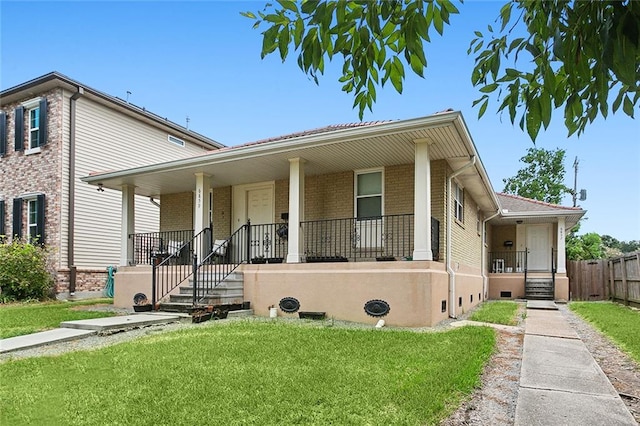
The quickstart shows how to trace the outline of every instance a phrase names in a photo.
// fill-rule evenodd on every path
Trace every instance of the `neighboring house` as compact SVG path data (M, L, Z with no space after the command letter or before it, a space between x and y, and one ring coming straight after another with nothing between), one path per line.
M57 292L103 290L106 279L107 265L120 265L122 204L120 191L103 190L98 198L96 189L81 182L79 178L97 170L111 170L136 167L195 155L222 147L218 143L118 98L100 92L56 72L53 72L0 92L0 234L10 240L17 237L32 239L49 247L56 270ZM136 197L136 232L158 231L159 208L146 197Z
M133 293L144 292L162 307L176 308L166 302L192 303L188 285L197 277L197 301L211 303L248 301L258 315L268 315L270 307L279 307L281 315L298 310L324 313L337 319L364 322L383 316L388 324L402 326L431 326L449 317L457 317L489 297L525 297L525 280L530 281L531 297L568 298L568 281L564 267L564 235L585 212L580 209L567 209L494 192L460 112L447 111L418 119L334 126L219 150L204 155L136 168L83 177L84 182L123 192L123 229L131 229L138 210L130 201L133 194L160 199L160 233L152 237L140 235L123 247L124 265L115 276L115 305L131 306ZM194 230L194 238L175 241L172 232ZM214 292L228 290L240 279L239 293L229 297ZM170 252L161 248L170 239L175 248ZM105 195L93 191L96 202ZM192 276L193 265L200 271Z

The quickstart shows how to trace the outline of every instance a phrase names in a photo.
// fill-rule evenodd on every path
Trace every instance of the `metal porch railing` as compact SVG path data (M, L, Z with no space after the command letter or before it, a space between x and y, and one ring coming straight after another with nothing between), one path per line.
M133 241L133 264L136 265L152 264L152 257L165 257L174 252L185 243L193 239L195 231L191 230L183 230L131 234L127 237ZM186 259L187 264L191 259Z

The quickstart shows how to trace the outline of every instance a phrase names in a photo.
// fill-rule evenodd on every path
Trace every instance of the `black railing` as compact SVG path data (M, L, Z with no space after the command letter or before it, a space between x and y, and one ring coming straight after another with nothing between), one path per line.
M288 250L288 224L284 223L251 225L249 250L247 253L247 259L250 259L251 263L282 263L286 258Z
M490 272L495 273L526 273L527 269L527 250L523 251L511 251L489 252L489 259L488 267Z
M302 230L304 237L304 252L306 262L341 261L362 261L408 259L412 257L414 245L414 214L402 214L400 215L390 215L364 219L349 218L306 221L301 223ZM438 259L439 223L436 219L432 219L432 247L434 254L434 259Z
M212 252L211 229L206 228L191 239L166 252L158 253L153 257L152 266L152 303L155 308L155 303L167 295L174 289L187 280L193 273L192 261L194 254L199 252L202 255L208 255Z
M147 265L152 263L152 257L167 257L171 254L175 253L185 242L190 241L194 235L194 230L179 230L177 231L169 231L146 233L131 234L127 237L133 241L133 265ZM190 263L188 258L183 261Z
M247 262L252 242L252 234L255 227L249 222L236 230L229 238L222 240L215 240L211 250L200 262L195 255L192 267L193 273L193 305L196 306L242 264Z
M555 255L557 252L552 246L551 251L551 266L552 280L553 290L555 293L555 277L557 266L557 259Z

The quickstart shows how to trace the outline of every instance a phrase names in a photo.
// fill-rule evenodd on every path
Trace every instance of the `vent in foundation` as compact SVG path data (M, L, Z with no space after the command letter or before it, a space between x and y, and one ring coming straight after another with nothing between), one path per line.
M500 293L500 297L509 298L513 297L511 291L501 291Z
M473 303L473 296L471 293L470 298L470 303Z
M478 301L481 301L482 300L481 293L479 293L478 296Z
M376 317L380 317L384 316L388 314L390 310L390 306L386 301L382 300L371 300L366 302L364 306L365 313L370 316Z
M442 300L441 303L441 312L446 312L447 308L446 304L447 304L446 300Z
M280 309L284 312L290 313L294 313L298 311L300 307L300 303L299 302L296 298L290 297L286 297L282 299L281 299L279 303L279 305Z
M462 297L459 297L458 303L459 307L462 307Z

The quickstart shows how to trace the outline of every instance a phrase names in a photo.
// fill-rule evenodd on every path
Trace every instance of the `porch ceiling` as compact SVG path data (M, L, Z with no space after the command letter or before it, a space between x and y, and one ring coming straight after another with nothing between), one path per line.
M143 196L154 197L164 194L192 191L195 186L195 173L204 173L211 176L212 187L219 187L289 178L289 159L299 157L305 160L305 174L309 176L361 169L415 163L415 140L426 140L430 145L429 151L431 160L447 159L453 171L468 162L470 157L477 154L459 112L448 112L419 119L399 121L290 139L222 149L198 156L155 165L85 177L84 181L94 185L100 183L106 188L120 190L123 185L135 185L135 193ZM482 210L496 210L495 196L481 162L477 161L476 166L457 177L481 205Z

